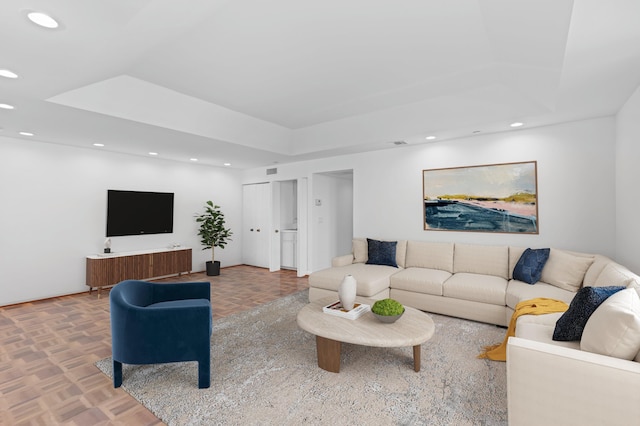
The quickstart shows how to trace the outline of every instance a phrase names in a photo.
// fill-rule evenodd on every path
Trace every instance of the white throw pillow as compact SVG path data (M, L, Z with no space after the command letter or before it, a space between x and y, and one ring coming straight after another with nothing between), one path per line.
M586 323L580 344L582 350L623 359L632 360L640 350L640 298L635 290L630 288L618 292L606 299L595 311Z
M586 272L589 267L594 261L594 257L578 256L559 250L552 248L548 259L542 271L541 281L569 291L577 292L581 286Z

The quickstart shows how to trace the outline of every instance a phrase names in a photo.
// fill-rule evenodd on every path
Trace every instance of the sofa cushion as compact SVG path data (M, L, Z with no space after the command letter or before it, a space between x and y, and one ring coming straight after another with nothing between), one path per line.
M628 286L634 279L633 275L625 268L618 264L613 262L611 262L606 265L598 276L593 286Z
M337 292L340 285L345 275L351 274L355 277L357 284L357 295L364 297L371 297L389 288L389 277L399 270L393 267L381 265L368 265L361 263L355 263L353 264L344 266L329 268L312 273L309 277L309 286Z
M602 303L590 317L584 329L580 346L582 350L629 360L634 359L640 350L640 299L635 289L630 288L615 293Z
M594 261L588 269L585 275L583 282L583 286L594 286L597 278L602 271L609 263L613 262L610 258L596 253L593 257Z
M636 281L632 281L628 286L628 288L632 288L635 289L639 296L640 298L640 283L639 283Z
M368 250L368 258L365 264L374 265L383 265L395 267L398 267L396 260L396 251L397 241L381 241L367 238Z
M368 259L368 249L367 240L364 238L354 238L352 241L352 249L354 258L353 263L365 263Z
M354 238L352 241L353 263L366 263L368 259L368 246L367 239L363 238ZM398 240L396 247L396 263L399 267L404 268L405 266L405 261L407 244L407 240Z
M640 282L639 282L635 280L629 284L628 288L633 289L635 290L639 297L640 297ZM640 362L640 349L639 351L635 358L634 357L634 361L639 362Z
M594 257L579 256L560 250L552 248L547 262L542 271L541 280L547 283L563 289L575 292L581 287L586 272L589 267L594 261Z
M460 272L455 274L443 283L443 296L459 299L503 306L505 305L505 295L508 281L504 278L492 275L486 275Z
M553 340L562 341L573 341L580 340L585 326L589 318L598 307L602 303L610 296L626 287L620 286L611 286L609 287L583 287L577 292L568 309L557 322L553 334Z
M406 268L414 267L444 270L442 271L453 272L454 243L443 243L414 241L408 241L406 252Z
M517 280L525 282L529 284L534 284L540 280L542 270L548 259L550 250L549 248L535 249L527 248L521 256L513 270L513 278Z
M576 341L554 341L552 337L557 320L565 313L562 312L539 315L522 315L518 317L516 324L515 336L539 342L580 350L580 343Z
M399 268L405 268L406 266L405 262L406 258L407 244L407 240L399 240L397 241L396 252L396 262Z
M451 273L446 271L435 269L420 268L410 267L395 274L390 277L390 284L391 288L409 291L417 293L421 293L442 296L443 292L443 284L447 279L451 277Z
M509 246L509 259L508 270L509 274L508 278L510 279L514 278L512 274L514 269L521 256L527 248L525 247L519 247Z
M465 244L455 244L454 251L454 273L464 272L485 275L491 275L502 278L506 280L509 276L508 271L508 246L489 246Z
M506 295L506 305L513 310L519 302L539 297L543 297L555 299L563 301L569 305L576 293L556 287L541 281L533 285L528 284L517 280L511 280L508 285Z

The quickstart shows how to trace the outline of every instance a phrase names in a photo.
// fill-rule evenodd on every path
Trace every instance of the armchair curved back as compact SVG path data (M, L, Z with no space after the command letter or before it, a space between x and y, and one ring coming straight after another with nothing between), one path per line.
M120 283L113 288L110 294L110 299L116 303L118 307L124 308L131 305L132 306L145 307L153 303L153 284L145 281L129 280Z

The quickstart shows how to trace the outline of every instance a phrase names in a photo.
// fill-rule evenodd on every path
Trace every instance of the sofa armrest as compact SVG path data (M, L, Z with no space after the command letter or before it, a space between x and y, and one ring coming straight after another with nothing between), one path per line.
M591 425L628 425L637 422L640 416L640 363L596 354L521 338L511 337L508 342L507 355L508 416L510 425L570 424Z
M347 254L349 255L344 255L332 258L332 267L336 267L349 265L353 263L354 258L353 254Z

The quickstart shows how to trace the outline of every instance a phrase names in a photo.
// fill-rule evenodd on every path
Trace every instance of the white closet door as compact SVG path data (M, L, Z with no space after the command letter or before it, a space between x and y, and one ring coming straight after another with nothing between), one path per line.
M271 202L271 219L268 230L269 236L269 268L271 272L277 271L281 269L281 242L280 227L281 187L280 182L272 182L270 198Z
M243 263L254 266L263 267L269 267L269 232L271 220L271 189L269 183L244 185L243 188Z

